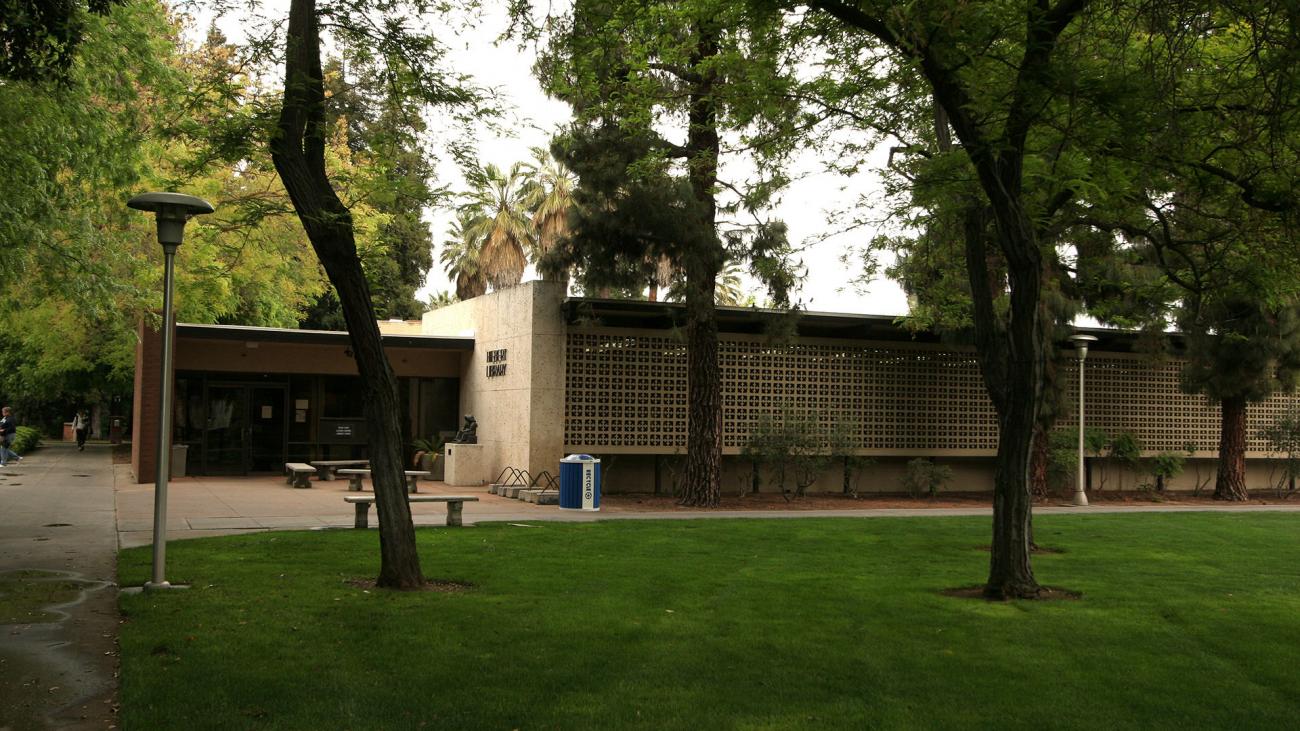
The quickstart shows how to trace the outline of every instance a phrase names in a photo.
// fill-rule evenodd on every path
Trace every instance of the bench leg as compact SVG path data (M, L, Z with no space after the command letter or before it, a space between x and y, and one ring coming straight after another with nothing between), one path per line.
M368 515L371 503L355 503L355 515L354 528L359 529L368 529Z
M335 479L334 469L331 467L318 467L318 478L322 481L331 481Z
M354 492L361 492L363 488L362 481L362 475L349 475L349 491Z
M310 473L303 472L301 473L295 473L293 477L293 487L301 489L311 489L310 478Z
M447 516L446 525L449 527L458 527L462 526L462 517L463 501L451 501L447 503Z
M417 478L414 476L406 476L408 494L418 493L418 489Z

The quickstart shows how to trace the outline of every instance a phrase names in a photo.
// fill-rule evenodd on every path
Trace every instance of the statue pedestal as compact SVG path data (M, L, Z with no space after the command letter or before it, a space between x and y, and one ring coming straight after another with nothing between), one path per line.
M480 444L447 443L444 447L445 468L444 473L444 484L451 486L480 486L486 484L490 476L486 474L487 467L484 446Z

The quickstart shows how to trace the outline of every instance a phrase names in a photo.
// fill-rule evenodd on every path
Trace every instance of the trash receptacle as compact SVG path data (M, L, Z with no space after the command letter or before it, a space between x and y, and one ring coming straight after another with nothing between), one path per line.
M169 478L186 477L188 445L182 444L171 446L171 457L169 474Z
M586 454L575 454L562 458L560 468L560 487L559 504L561 509L598 511L600 502L600 460Z

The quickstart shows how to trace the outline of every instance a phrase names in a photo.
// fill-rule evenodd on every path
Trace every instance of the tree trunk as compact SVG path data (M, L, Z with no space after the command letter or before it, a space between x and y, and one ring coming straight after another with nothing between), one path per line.
M1032 457L1030 473L1031 487L1031 493L1033 497L1043 499L1047 497L1049 492L1048 483L1048 467L1050 447L1047 430L1040 425L1035 428L1033 440Z
M715 507L720 503L721 491L721 378L718 360L718 334L711 286L709 296L705 296L703 282L716 282L717 270L693 261L699 258L693 256L688 264L687 290L688 426L686 478L680 501L682 505L700 507Z
M1031 526L1032 501L1029 486L1030 465L1033 459L1034 425L1036 418L1033 398L1015 401L999 420L1001 432L996 463L994 503L993 538L989 577L985 587L985 595L991 599L1034 598L1040 594L1041 588L1034 576L1030 560L1032 543Z
M396 380L384 351L368 287L357 253L350 213L335 194L326 172L324 157L327 131L325 123L318 22L314 0L292 0L287 37L284 98L276 134L271 141L272 158L307 235L340 299L360 377L379 525L381 564L377 585L392 588L415 588L423 584L404 478Z
M1245 477L1246 425L1247 402L1244 395L1223 399L1221 403L1221 436L1214 499L1228 501L1244 501L1249 499Z
M716 234L716 209L715 192L720 141L717 129L716 103L712 95L717 73L708 63L718 52L717 29L705 22L696 26L697 47L691 58L691 68L700 69L700 80L693 84L688 115L689 125L686 144L688 176L699 215L700 238L685 255L688 368L688 428L686 480L680 503L687 506L717 507L721 496L721 378L718 360L718 340L715 300L716 281L726 256Z

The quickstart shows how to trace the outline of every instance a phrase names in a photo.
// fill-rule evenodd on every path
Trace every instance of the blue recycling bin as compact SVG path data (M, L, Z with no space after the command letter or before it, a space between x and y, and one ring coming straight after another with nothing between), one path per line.
M600 460L586 454L575 454L562 458L560 466L560 484L559 505L561 509L598 511L600 502Z

